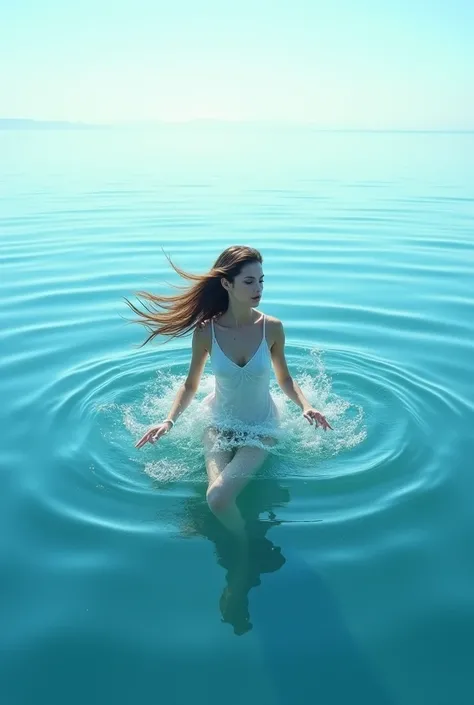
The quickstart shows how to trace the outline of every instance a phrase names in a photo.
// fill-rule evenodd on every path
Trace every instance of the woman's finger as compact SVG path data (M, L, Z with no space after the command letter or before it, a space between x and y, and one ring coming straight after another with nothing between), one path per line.
M312 426L315 422L316 429L320 424L324 430L330 429L333 430L332 427L323 415L317 412L310 411L302 415L308 420L308 421Z
M332 428L326 419L321 413L317 412L311 412L311 411L304 415L309 421L310 419L310 423L315 422L316 428L321 425L325 431L329 427L332 431Z
M151 432L147 432L138 442L136 445L137 448L141 448L145 443L149 441L151 436Z
M327 430L325 429L330 428L332 431L332 428L329 423L324 416L323 418L322 416L322 423L324 426L324 430Z

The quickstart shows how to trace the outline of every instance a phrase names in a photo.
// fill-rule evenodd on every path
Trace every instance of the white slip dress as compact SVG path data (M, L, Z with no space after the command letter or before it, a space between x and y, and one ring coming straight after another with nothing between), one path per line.
M277 438L280 421L280 415L270 392L271 358L265 334L265 315L263 315L263 327L261 343L254 354L244 366L240 366L233 362L222 350L215 335L214 323L211 319L212 343L210 357L211 365L215 380L215 390L203 400L210 413L210 425L219 430L232 431L238 436L242 434L242 442L248 441L249 437L260 438L264 436Z

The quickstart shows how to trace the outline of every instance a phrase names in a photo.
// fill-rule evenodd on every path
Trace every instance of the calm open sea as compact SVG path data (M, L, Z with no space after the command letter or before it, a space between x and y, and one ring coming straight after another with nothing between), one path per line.
M474 619L474 134L337 133L277 128L188 126L153 130L29 131L0 133L0 467L1 630L0 697L2 705L136 705L141 703L211 705L472 705L474 701L473 653ZM229 244L249 244L262 250L266 283L261 309L285 323L289 367L313 403L323 410L335 430L326 434L309 426L275 386L275 396L284 413L285 443L241 497L242 510L252 527L251 590L237 592L238 566L222 530L212 520L205 501L205 472L196 419L196 405L213 386L207 367L196 399L163 442L138 450L133 447L148 425L164 417L188 368L190 338L139 348L147 331L126 321L134 317L123 301L141 290L165 292L178 280L162 250L184 269L203 273Z

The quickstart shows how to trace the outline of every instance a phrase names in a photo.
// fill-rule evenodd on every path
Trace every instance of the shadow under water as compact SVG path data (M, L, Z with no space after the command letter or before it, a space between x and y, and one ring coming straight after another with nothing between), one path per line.
M233 539L208 509L206 501L206 483L198 487L196 494L185 501L185 520L181 528L185 537L201 535L214 543L218 562L225 570L225 583L219 602L222 621L232 625L235 634L242 635L253 629L261 645L278 705L305 705L309 702L320 702L326 705L345 705L349 702L359 705L394 705L391 696L351 632L335 597L326 581L293 549L285 547L285 555L266 535L270 528L282 524L274 511L290 501L290 491L274 478L255 478L243 491L237 501L248 528L248 550L244 552L238 550ZM261 575L282 570L275 579L261 582Z

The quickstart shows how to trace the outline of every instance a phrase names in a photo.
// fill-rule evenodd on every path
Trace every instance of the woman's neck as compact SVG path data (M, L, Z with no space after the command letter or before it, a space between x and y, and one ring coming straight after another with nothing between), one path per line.
M238 307L230 302L227 311L222 315L227 326L241 327L253 323L254 319L254 313L253 309L246 307Z

